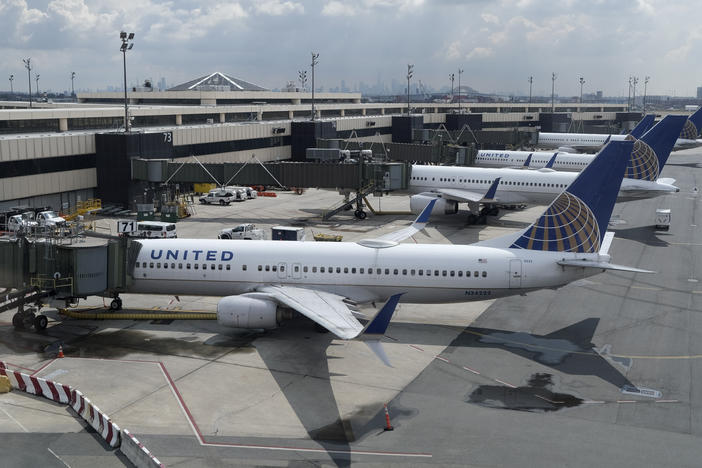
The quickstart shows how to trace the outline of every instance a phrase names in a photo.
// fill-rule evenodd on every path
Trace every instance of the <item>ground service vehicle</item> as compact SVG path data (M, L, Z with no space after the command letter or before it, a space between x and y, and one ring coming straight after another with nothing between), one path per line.
M255 225L251 223L244 223L246 224L241 224L233 228L229 228L221 230L218 236L219 239L231 239L260 240L265 238L264 231L255 227Z

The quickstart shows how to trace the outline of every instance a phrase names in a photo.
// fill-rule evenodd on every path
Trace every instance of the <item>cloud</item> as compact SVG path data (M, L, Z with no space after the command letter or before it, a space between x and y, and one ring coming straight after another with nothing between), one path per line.
M271 0L264 0L266 1L255 2L253 7L256 13L276 16L280 16L295 13L304 14L304 7L301 3L289 1Z
M495 24L499 24L499 19L496 15L488 13L484 13L480 15L484 22L489 23Z
M352 5L350 3L333 0L325 5L322 10L322 15L329 16L355 16L357 12L356 8Z
M494 51L490 48L480 47L475 47L464 57L468 60L485 58L494 55Z

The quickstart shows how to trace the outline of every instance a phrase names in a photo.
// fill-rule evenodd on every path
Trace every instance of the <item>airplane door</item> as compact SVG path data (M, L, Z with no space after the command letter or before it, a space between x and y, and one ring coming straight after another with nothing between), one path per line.
M287 264L285 263L279 263L278 266L278 277L282 279L288 278L287 277L287 273L286 268L287 270Z
M510 259L510 267L509 288L521 288L522 268L522 261L518 259Z
M301 264L297 263L293 263L295 264L292 264L292 277L296 279L300 279L302 275L302 269Z

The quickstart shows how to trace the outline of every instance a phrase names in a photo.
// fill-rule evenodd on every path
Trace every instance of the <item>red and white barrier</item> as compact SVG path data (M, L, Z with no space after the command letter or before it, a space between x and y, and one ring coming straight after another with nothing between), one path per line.
M92 426L111 447L117 447L120 445L121 433L120 428L110 420L108 416L103 412L78 390L73 390L71 396L70 404L77 414Z
M48 399L59 403L68 404L71 399L71 394L72 390L70 386L44 379L31 376L30 375L8 369L4 362L0 362L0 375L6 375L10 380L13 387L25 392L35 395L44 397Z
M149 450L140 443L136 437L127 430L125 428L122 432L122 443L119 450L127 457L127 459L131 462L138 468L147 467L165 467Z

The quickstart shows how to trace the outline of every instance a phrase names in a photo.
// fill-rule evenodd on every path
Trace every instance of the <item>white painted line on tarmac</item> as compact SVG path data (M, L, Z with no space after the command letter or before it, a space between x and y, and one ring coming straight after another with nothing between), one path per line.
M415 350L420 352L424 352L424 350L418 346L411 344L409 344L409 347L413 348Z
M655 403L677 403L680 401L678 400L670 399L672 400L656 400Z
M606 401L594 400L586 400L582 402L585 404L604 404L605 402Z
M465 366L463 366L463 369L467 371L471 372L477 375L481 375L481 373L480 372Z
M517 387L509 383L503 381L499 379L496 378L493 380L497 381L497 382L512 388L516 388Z
M450 363L451 362L447 359L438 355L435 355L434 358L442 361L448 363Z
M0 407L1 410L14 422L26 433L28 433L29 432L27 428L24 426L8 412L2 407Z
M48 451L56 458L67 467L70 468L71 468L70 465L69 465L56 454L51 448L47 448Z
M636 403L636 400L617 400L617 403Z

